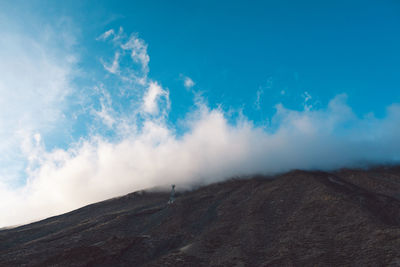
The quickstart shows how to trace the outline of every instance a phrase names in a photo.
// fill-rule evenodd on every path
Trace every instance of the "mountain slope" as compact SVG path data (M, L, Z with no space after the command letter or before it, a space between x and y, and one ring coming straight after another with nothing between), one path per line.
M353 265L370 266L380 265L400 267L400 167L383 167L369 170L343 170L336 172L317 172L295 171L274 177L259 176L246 179L235 179L179 193L173 205L167 205L169 192L139 192L87 206L72 212L13 229L0 231L0 266L200 266L322 266Z

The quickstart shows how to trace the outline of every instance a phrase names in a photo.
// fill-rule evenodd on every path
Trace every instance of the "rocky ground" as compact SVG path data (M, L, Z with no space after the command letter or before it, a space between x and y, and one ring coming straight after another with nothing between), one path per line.
M179 193L173 205L167 205L169 192L137 192L121 197L87 206L72 212L13 229L0 231L0 266L400 266L400 167L381 167L368 170L343 170L335 172L317 172L295 171L274 177L259 176L246 179L235 179Z

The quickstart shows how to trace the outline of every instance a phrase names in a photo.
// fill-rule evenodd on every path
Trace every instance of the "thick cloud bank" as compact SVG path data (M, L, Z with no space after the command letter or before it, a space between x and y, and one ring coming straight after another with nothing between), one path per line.
M331 169L379 163L392 163L400 161L400 105L394 104L387 108L386 117L379 119L373 116L357 117L346 103L346 95L338 95L330 101L327 107L318 110L306 108L302 111L290 110L278 104L270 124L262 127L257 127L244 116L239 116L232 124L230 117L221 109L208 107L200 97L196 97L195 106L184 121L185 131L180 134L168 121L168 112L170 108L169 92L161 84L148 78L148 64L147 45L135 35L122 37L122 29L118 32L108 31L99 37L100 41L111 40L117 48L111 67L104 65L105 70L111 74L144 87L140 103L132 108L131 112L122 114L114 108L112 98L105 88L101 90L100 108L91 113L107 127L116 133L113 139L96 132L74 143L67 149L45 150L39 134L34 135L30 143L26 145L29 156L28 179L26 185L12 190L4 183L0 183L0 226L23 223L61 213L98 201L146 188L174 183L181 187L216 182L232 176L259 173L273 174L294 169ZM132 71L123 70L119 65L125 53L140 67Z
M278 128L271 133L253 126L246 118L242 118L234 125L229 124L221 110L211 110L202 105L186 120L189 130L181 137L174 136L174 129L170 129L162 123L148 120L140 131L132 133L116 143L111 143L99 137L84 141L67 150L58 150L48 153L44 152L39 168L32 175L27 185L17 191L8 191L4 188L0 188L2 198L0 208L2 212L1 225L15 224L67 211L89 203L153 186L175 183L179 186L219 181L234 175L257 173L277 173L296 168L307 169L329 169L373 163L392 162L399 159L400 139L400 106L396 105L389 107L387 117L381 120L370 118L360 119L355 117L351 110L344 102L344 96L338 96L323 110L298 112L279 107L275 118Z

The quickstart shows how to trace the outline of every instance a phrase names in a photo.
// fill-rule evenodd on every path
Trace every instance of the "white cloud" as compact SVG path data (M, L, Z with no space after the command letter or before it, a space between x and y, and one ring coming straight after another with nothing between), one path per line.
M304 110L309 111L313 108L313 106L310 102L312 98L310 94L306 91L302 94L303 100L304 98L303 106Z
M400 139L400 105L393 105L388 108L388 115L385 119L357 118L345 102L345 96L341 95L332 100L326 109L307 111L295 111L279 106L273 120L278 126L275 130L259 128L243 117L234 125L229 124L223 110L206 108L203 104L187 118L188 131L180 137L175 136L175 129L167 127L165 123L150 119L145 121L143 127L135 130L117 142L111 142L99 136L88 139L68 149L42 153L40 168L31 174L29 183L18 191L10 191L1 186L2 193L0 211L6 215L1 217L0 225L15 224L67 211L92 202L154 186L174 183L181 187L189 186L194 184L220 181L230 176L255 173L263 173L272 174L297 168L306 169L333 169L342 167L357 166L367 163L392 162L399 159ZM15 202L13 212L9 214L7 204L10 199ZM155 82L152 88L160 93L160 89ZM352 127L342 127L350 122Z
M97 36L96 40L103 40L103 41L107 40L110 36L115 35L115 31L112 29L111 29L107 31L102 34L98 37Z
M192 88L195 84L195 83L191 78L186 76L185 78L184 76L184 85L186 89L188 89Z
M150 82L150 83L146 92L143 98L143 111L152 115L158 115L160 111L159 107L160 101L161 101L163 97L166 103L168 109L169 107L169 93L168 91L163 89L157 82Z
M139 38L134 34L124 43L121 45L121 49L130 51L132 60L140 65L144 73L147 74L149 70L148 66L150 59L149 55L147 53L147 45L143 40Z
M112 100L110 95L109 92L102 87L98 87L94 88L99 92L100 110L92 110L92 112L103 122L101 123L105 124L110 130L116 122L116 118L114 118L114 111L112 107Z
M257 90L256 95L256 100L254 104L255 108L258 110L262 109L261 108L261 98L264 92L263 89L261 89L261 88Z
M150 58L147 52L147 45L144 40L140 39L137 34L133 34L126 40L123 35L123 30L121 26L119 32L116 36L113 30L113 32L107 31L100 36L109 36L114 33L115 37L112 43L117 44L117 50L114 54L114 59L112 65L108 66L103 63L104 68L111 73L118 74L120 78L131 85L140 85L144 90L141 107L139 111L143 114L148 114L154 116L165 116L170 107L169 94L169 90L163 89L159 83L151 80L147 77L149 69L148 65ZM123 54L127 51L129 54L132 61L138 64L140 71L132 71L133 68L127 68L120 71L119 61L121 52ZM101 117L106 124L111 127L111 126L115 121L106 110L105 106L101 104L102 107L100 112L96 114ZM163 105L162 112L160 106Z
M120 54L117 50L117 52L115 52L113 62L112 61L111 65L107 65L107 64L103 62L103 67L108 71L111 73L115 74L118 73L119 69L119 60Z
M149 70L149 64L150 58L147 52L147 45L145 41L139 38L137 34L131 34L128 38L121 26L117 34L113 29L112 29L105 32L96 39L103 41L110 40L116 48L113 59L111 64L102 62L104 68L109 72L118 75L120 79L126 81L144 86L145 86L148 81L147 77ZM128 54L131 60L136 64L136 67L126 68L121 69L120 65L124 58ZM113 35L113 38L108 38Z

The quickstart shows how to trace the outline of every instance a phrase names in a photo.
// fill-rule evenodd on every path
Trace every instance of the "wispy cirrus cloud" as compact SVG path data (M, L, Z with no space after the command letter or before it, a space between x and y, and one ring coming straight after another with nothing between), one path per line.
M260 110L261 108L262 97L264 93L263 89L261 88L259 88L256 92L256 101L255 99L254 105L255 109Z
M96 40L100 40L104 41L108 39L111 36L115 36L115 32L114 29L111 29L107 31L102 34L96 38Z
M130 36L130 38L126 42L121 45L121 48L126 51L130 52L132 60L140 65L143 72L146 76L149 71L149 68L148 63L149 65L150 58L147 52L147 45L144 40L143 40L139 38L134 34Z
M102 41L110 41L117 47L114 53L114 57L111 64L109 63L105 63L103 59L102 62L104 69L113 74L117 75L124 80L140 84L145 86L149 69L148 63L149 65L150 58L147 52L147 44L135 34L132 34L129 36L126 35L122 27L120 27L118 33L117 33L112 29L105 32L98 37L97 40ZM120 63L123 58L128 54L135 65L136 63L136 67L120 69Z
M117 74L119 70L119 62L120 54L117 50L114 55L114 58L111 64L108 64L104 62L102 62L104 69L113 74Z

